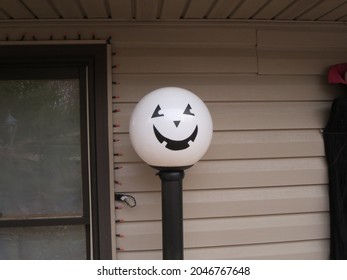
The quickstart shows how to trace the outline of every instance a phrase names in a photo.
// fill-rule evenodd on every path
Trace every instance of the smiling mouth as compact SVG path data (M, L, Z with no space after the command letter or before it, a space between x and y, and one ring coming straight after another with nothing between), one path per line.
M177 151L179 150L183 150L189 147L189 141L195 142L194 141L198 132L198 128L197 124L193 132L188 138L181 140L173 140L168 138L164 136L158 131L154 125L153 124L153 129L156 137L159 142L161 143L166 142L166 143L165 147L171 150Z

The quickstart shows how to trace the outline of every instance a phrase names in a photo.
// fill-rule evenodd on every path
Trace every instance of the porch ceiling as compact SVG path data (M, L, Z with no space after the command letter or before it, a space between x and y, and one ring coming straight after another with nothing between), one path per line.
M295 22L299 21L332 22L345 22L347 19L347 1L343 0L0 0L0 20L57 19L108 19L124 21L174 21L197 20L209 21L218 20L230 21L233 20L255 20L286 21Z

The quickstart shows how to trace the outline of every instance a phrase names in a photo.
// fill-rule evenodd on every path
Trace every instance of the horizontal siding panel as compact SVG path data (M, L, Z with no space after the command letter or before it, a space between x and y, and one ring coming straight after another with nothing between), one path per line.
M281 129L304 129L323 128L327 120L330 110L331 102L244 102L240 103L237 102L233 103L206 103L211 113L215 131L228 130L258 130ZM119 126L114 132L129 132L129 126L130 116L136 104L117 104L117 108L120 109L120 113L114 114L113 122Z
M126 45L133 46L139 44L138 47L143 47L147 44L154 45L168 46L171 45L171 48L193 45L198 49L205 45L221 47L219 46L240 47L254 47L256 44L256 29L253 27L231 27L229 24L216 27L203 25L199 26L190 26L186 25L178 26L171 26L159 27L138 25L134 28L130 27L119 28L115 28L111 25L104 30L116 38L113 41L113 50L117 47ZM166 4L164 3L164 13ZM180 13L179 8L176 13ZM177 1L175 0L175 6Z
M146 94L158 88L162 87L173 86L185 88L199 95L205 102L220 101L285 101L330 100L338 93L338 89L328 85L326 76L299 76L292 75L288 76L270 75L243 75L221 74L216 75L210 74L179 74L175 75L169 74L149 74L145 75L129 74L114 74L113 79L117 83L114 87L114 94L118 96L117 102L137 102Z
M85 21L82 23L72 23L70 29L64 24L58 25L53 22L48 22L44 25L40 24L36 25L33 24L29 26L25 25L6 25L1 26L1 30L3 34L10 34L11 40L20 40L23 34L27 34L30 27L30 33L36 35L37 40L50 40L50 36L53 34L55 39L64 37L64 34L71 33L75 35L74 39L78 39L78 33L84 41L92 38L93 33L97 38L107 40L111 35L112 51L119 55L124 47L128 47L132 48L136 47L140 50L147 47L163 48L167 47L172 50L181 47L191 47L191 55L195 53L196 49L200 49L204 47L226 48L247 49L253 48L256 44L256 28L252 27L233 27L229 24L214 26L199 25L195 26L183 25L162 25L154 26L150 24L140 24L132 23L131 25L112 22L108 23L103 21L99 23L95 21ZM81 11L75 1L67 0L52 0L64 18L83 18ZM33 18L33 16L24 9L16 9L16 5L10 5L14 13L20 13L25 12L24 18L26 16ZM32 40L31 36L27 36L25 40Z
M324 239L320 240L313 240L293 242L277 243L249 245L227 246L202 248L184 249L184 256L186 260L206 260L206 258L210 259L223 260L221 259L229 260L233 259L240 260L244 259L259 260L291 260L295 259L300 260L311 260L328 259L329 255L329 240ZM139 251L135 252L131 251L121 252L118 253L118 259L123 260L154 260L154 259L158 260L162 259L162 250L152 250L150 251Z
M303 157L324 156L324 148L322 134L319 130L294 130L284 131L280 130L274 131L244 131L222 132L215 132L213 136L212 143L203 160L240 159L265 158L296 157Z
M308 186L274 187L266 188L233 189L223 190L184 191L183 199L184 219L203 218L234 217L239 216L250 216L280 214L328 211L328 198L326 185L310 185ZM116 211L117 218L128 222L132 221L157 220L161 219L161 192L149 192L147 193L135 193L131 194L137 199L137 206L134 208L125 207Z
M203 256L208 256L209 259L224 259L228 260L233 259L239 260L242 259L275 260L294 260L292 259L302 260L306 259L309 260L328 259L329 255L329 244L328 240L324 239L322 240L313 240L297 242L274 243L270 244L245 245L226 247L206 248L185 250L185 259L207 259Z
M259 74L291 74L296 75L300 74L307 75L319 75L326 74L330 65L338 64L346 60L347 60L347 54L345 49L308 49L304 50L300 49L294 50L267 50L263 49L259 51Z
M310 48L312 50L319 49L323 50L326 48L333 48L342 49L347 47L347 39L345 35L346 31L342 28L341 30L325 28L321 28L317 29L313 28L287 28L283 26L282 28L264 29L260 28L257 34L258 43L258 47L262 48L264 47L283 48L289 49L294 48L300 49L305 48L309 52Z
M210 103L208 106L211 112L215 130L236 130L281 129L293 129L316 128L320 128L324 127L330 108L330 102L273 102L269 103L265 102L254 103L248 102L250 103L224 103L220 104Z
M304 157L324 156L324 147L322 133L318 130L291 130L287 131L279 130L272 130L268 131L232 131L214 132L211 145L202 160L246 159L265 158L298 157ZM126 162L142 162L134 150L130 141L129 134L118 134L114 136L116 140L113 149L115 153L114 161L119 164Z
M235 245L252 244L274 242L282 242L317 239L324 239L329 237L329 222L328 213L311 213L307 214L300 214L248 217L224 218L189 220L184 220L184 244L185 248L192 248ZM126 232L125 237L118 240L119 247L127 251L140 250L153 250L161 248L161 222L141 222L119 223L117 227L117 233L121 234Z
M324 158L294 158L292 159L270 159L248 160L216 161L200 161L187 171L184 181L184 189L188 190L203 189L218 189L239 188L273 186L303 185L320 184L327 184L327 176L326 163ZM156 170L148 166L144 163L134 163L132 164L122 164L122 168L115 171L115 179L122 184L116 186L118 192L153 191L160 191L160 181L156 175Z
M256 53L254 49L248 48L237 49L231 48L186 48L168 47L162 48L150 47L142 47L140 48L121 48L117 51L118 55L113 58L113 63L118 66L114 69L114 73L202 73L206 72L215 73L257 73L257 68Z

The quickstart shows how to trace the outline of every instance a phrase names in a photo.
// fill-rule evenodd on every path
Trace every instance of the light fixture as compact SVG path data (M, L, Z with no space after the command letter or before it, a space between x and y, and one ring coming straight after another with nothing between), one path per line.
M163 234L163 259L183 259L183 237L182 182L184 175L184 170L190 167L200 160L209 148L213 133L213 126L210 112L202 100L195 94L185 89L174 87L165 87L150 92L139 101L132 113L129 127L130 139L134 149L141 159L154 168L159 170L158 174L162 182L162 212Z

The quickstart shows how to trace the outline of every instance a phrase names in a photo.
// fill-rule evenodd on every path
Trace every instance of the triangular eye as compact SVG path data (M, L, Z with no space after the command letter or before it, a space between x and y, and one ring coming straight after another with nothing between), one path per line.
M183 114L195 116L195 114L191 112L191 108L192 109L190 105L188 104L184 112L183 113Z
M159 112L161 109L161 108L158 104L151 118L161 117L165 115L164 114L160 114Z

